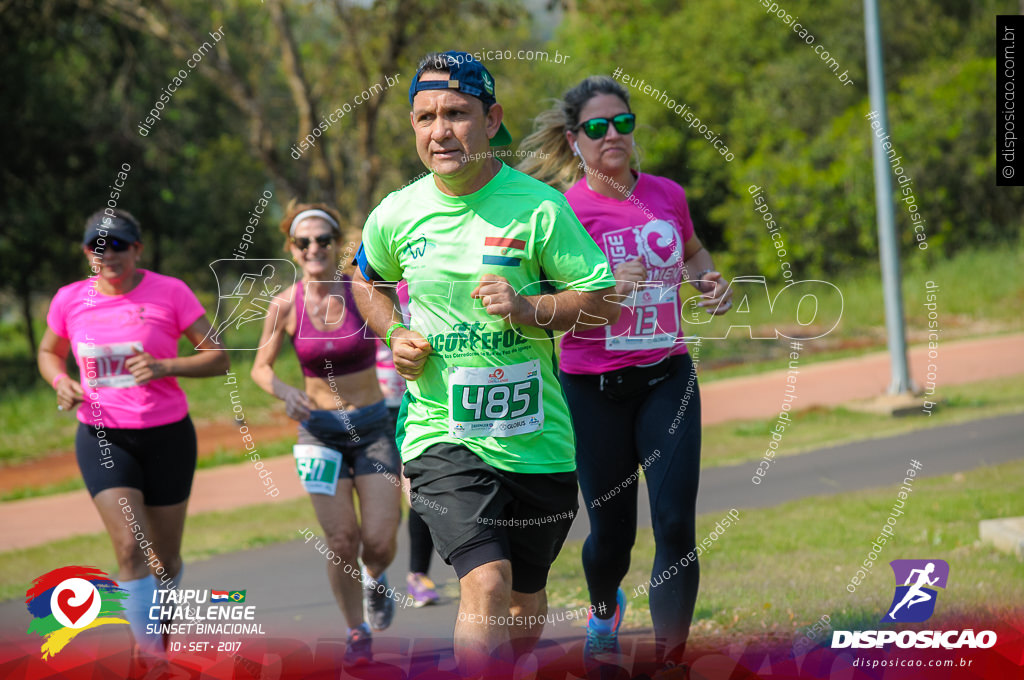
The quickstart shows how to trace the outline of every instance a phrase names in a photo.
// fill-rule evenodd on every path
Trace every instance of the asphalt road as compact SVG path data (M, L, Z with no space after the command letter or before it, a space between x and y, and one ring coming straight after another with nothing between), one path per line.
M758 462L703 470L698 504L700 513L722 513L731 508L760 508L802 498L876 487L896 486L901 483L912 458L920 462L919 477L939 476L1024 458L1024 413L872 440L776 459L757 486L751 480ZM306 544L297 536L305 527L296 527L296 541L230 554L189 565L182 588L247 590L246 604L252 604L268 637L318 642L326 654L341 654L345 628L327 585L323 557L315 550L313 542ZM431 573L445 597L440 605L417 609L399 607L391 629L374 635L376 655L385 660L390 652L398 657L438 651L446 658L457 614L457 584L453 571L435 556ZM21 601L0 603L0 637L23 636L29 620ZM399 536L399 552L389 572L393 584L404 590L405 567L408 563L408 539L404 523ZM567 642L582 639L581 621L558 623L545 629L545 638ZM574 524L569 540L584 539L588 530L586 515L581 512ZM640 522L647 527L650 523L645 494L641 488Z

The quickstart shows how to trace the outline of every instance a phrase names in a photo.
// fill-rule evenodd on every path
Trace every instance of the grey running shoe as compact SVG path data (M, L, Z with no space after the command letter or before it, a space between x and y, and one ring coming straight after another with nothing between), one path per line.
M364 579L364 614L372 630L381 631L389 627L394 617L395 605L394 600L385 593L389 590L386 574L382 574L374 583L368 576Z

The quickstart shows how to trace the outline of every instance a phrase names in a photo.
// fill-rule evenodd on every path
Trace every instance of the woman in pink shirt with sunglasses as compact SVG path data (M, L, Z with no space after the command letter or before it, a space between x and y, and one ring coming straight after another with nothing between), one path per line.
M638 471L642 469L648 492L656 548L650 588L650 609L660 652L670 665L681 661L695 605L699 581L695 529L701 439L700 398L694 363L688 353L681 321L681 298L697 297L699 306L714 315L730 309L732 292L695 233L683 188L673 180L633 170L635 114L631 111L628 91L611 77L589 77L568 91L556 107L538 116L535 133L522 142L528 158L519 168L539 179L567 188L566 199L590 236L602 248L614 272L623 310L617 323L605 327L575 331L561 338L560 378L573 417L577 448L577 472L591 524L583 550L583 566L595 614L589 618L584 658L597 663L614 660L620 651L617 634L627 602L620 583L628 570L637 527Z
M138 267L144 248L138 221L127 211L108 208L88 217L82 247L95 275L62 287L52 299L37 359L41 375L57 392L57 408L69 412L77 408L76 456L83 478L110 536L117 557L119 586L130 593L124 608L141 655L147 664L164 655L162 636L147 631L148 615L157 588L177 588L184 571L180 553L187 505L197 459L196 434L177 377L206 377L225 374L229 366L228 356L218 343L209 338L211 327L196 296L183 281ZM178 357L178 340L183 335L198 351L190 356ZM74 355L79 377L73 378L66 373L68 352Z

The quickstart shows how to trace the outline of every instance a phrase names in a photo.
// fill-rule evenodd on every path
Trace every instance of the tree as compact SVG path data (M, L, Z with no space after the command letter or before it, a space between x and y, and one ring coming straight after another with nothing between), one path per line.
M221 2L199 8L162 2L151 8L126 0L82 0L81 4L128 29L153 37L162 43L183 63L222 26L225 37L205 56L200 73L223 91L247 126L246 144L280 189L292 196L335 203L354 225L360 225L373 206L393 155L386 150L393 145L409 146L404 127L404 105L386 109L388 101L401 102L406 91L391 79L407 84L415 67L412 61L439 44L449 44L453 35L486 34L518 18L517 4L508 2L399 0L366 4L340 1L286 6L279 0L267 0L263 5ZM308 149L294 149L305 140L311 142ZM297 150L303 162L293 160Z
M61 283L76 254L64 246L80 242L84 204L95 210L114 175L96 176L95 168L113 165L113 159L126 156L133 141L122 136L104 138L95 134L89 124L110 125L115 114L96 101L95 91L125 87L124 60L112 58L109 38L96 20L66 4L15 2L0 10L0 41L15 49L4 49L0 61L6 77L0 98L7 122L0 136L0 152L4 160L0 176L0 202L4 216L0 230L0 253L4 274L0 285L16 297L29 348L34 357L37 344L33 324L33 292Z
M416 57L433 48L449 49L454 35L469 35L492 45L523 18L514 2L407 2L283 4L225 0L209 5L161 2L141 4L119 0L12 0L0 12L6 79L2 102L9 115L2 138L4 223L0 232L0 255L5 263L0 287L16 295L29 346L35 351L33 292L52 290L87 273L79 244L83 218L106 202L116 170L126 161L133 169L118 202L141 218L146 249L143 266L187 279L197 290L212 289L211 260L230 256L240 241L249 213L265 190L273 193L274 205L264 216L248 257L274 257L280 252L280 238L272 224L289 198L333 202L357 229L382 192L398 187L418 172L409 134L405 91ZM350 111L315 139L315 144L296 161L291 148L343 105ZM159 120L145 121L159 101Z
M653 94L628 86L638 118L637 143L643 151L643 170L671 177L684 185L700 238L717 252L715 261L737 274L762 274L777 281L782 273L770 235L747 188L761 186L786 243L786 257L799 277L831 275L877 261L877 252L869 123L862 9L847 0L785 3L782 18L760 2L732 0L678 4L600 0L569 16L555 41L572 54L587 54L589 74L621 71L667 95L719 135L736 157L727 163L703 135ZM991 15L1015 11L1012 0L920 2L885 4L882 11L891 140L902 157L903 169L913 177L917 203L928 222L929 257L941 257L971 244L1017 243L1021 236L1024 193L995 186L995 136L993 127L994 67L991 55ZM905 252L921 253L903 202L896 215ZM838 65L836 72L822 54L826 50ZM802 37L794 28L797 18L809 37ZM837 76L845 72L854 85L844 85Z

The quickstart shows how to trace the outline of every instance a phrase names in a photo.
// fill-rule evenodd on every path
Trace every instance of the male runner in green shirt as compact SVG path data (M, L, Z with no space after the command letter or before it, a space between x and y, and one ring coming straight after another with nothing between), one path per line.
M431 174L386 197L366 220L354 278L357 304L372 331L390 343L398 372L409 381L398 434L406 475L411 480L413 505L429 526L439 554L454 567L461 582L461 604L455 632L456 657L464 671L477 671L511 639L516 651L527 651L539 639L547 609L545 588L548 571L562 545L578 506L573 429L556 371L552 332L616 322L619 311L609 264L558 191L496 160L487 149L511 143L494 96L494 79L480 63L464 52L427 54L410 86L411 119L418 155ZM404 329L392 287L379 284L407 280L413 329Z

